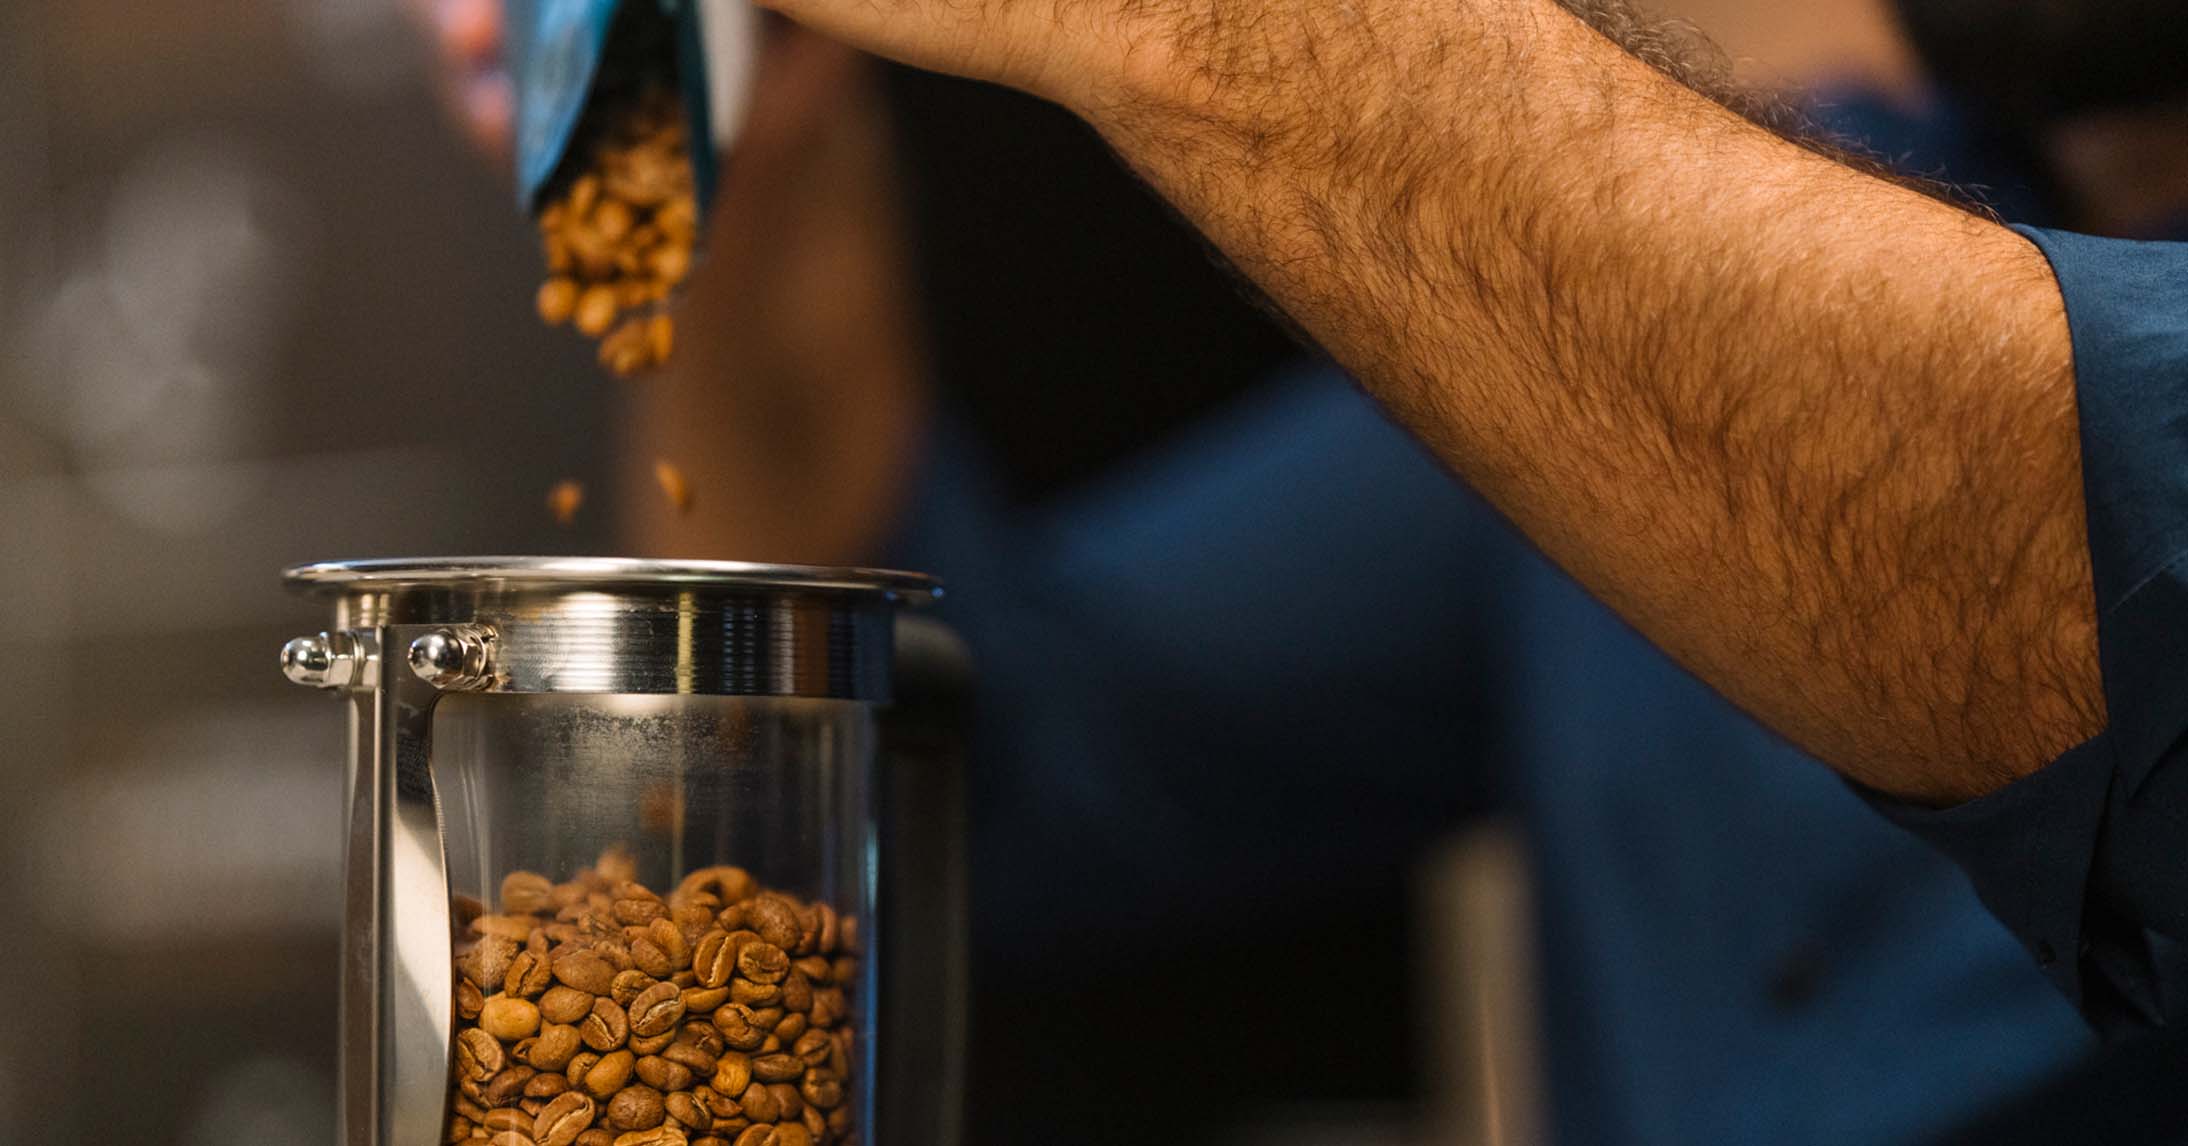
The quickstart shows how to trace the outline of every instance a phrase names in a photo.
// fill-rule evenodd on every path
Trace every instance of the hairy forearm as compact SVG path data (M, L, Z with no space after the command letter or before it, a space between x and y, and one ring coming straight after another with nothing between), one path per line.
M1170 10L1164 33L1133 37L1128 81L1063 92L1278 305L1548 553L1672 654L1761 718L1858 780L1910 797L1944 803L1984 793L2028 772L2102 726L2069 349L2061 299L2039 253L2010 231L1801 149L1692 94L1545 0L1289 0L1252 21L1222 18L1223 3Z

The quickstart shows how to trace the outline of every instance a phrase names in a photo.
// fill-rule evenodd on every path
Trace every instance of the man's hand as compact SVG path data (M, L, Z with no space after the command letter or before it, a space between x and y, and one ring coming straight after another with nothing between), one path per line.
M1612 0L885 0L768 0L797 19L910 63L1013 84L1064 103L1086 117L1262 290L1543 549L1664 648L1736 701L1845 773L1891 793L1942 804L1983 794L2031 772L2104 725L2081 490L2071 351L2060 294L2039 252L2011 231L1786 142L1672 80L1696 80L1678 45Z

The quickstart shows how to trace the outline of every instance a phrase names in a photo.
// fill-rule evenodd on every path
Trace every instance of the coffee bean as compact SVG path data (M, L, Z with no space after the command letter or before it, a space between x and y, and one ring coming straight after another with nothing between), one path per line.
M513 1042L533 1035L540 1027L541 1015L536 1005L526 999L497 994L487 999L477 1021L479 1028L505 1042Z
M729 1048L747 1052L759 1047L768 1035L769 1028L760 1025L755 1019L753 1009L742 1004L730 1003L713 1012L712 1021Z
M801 1113L801 1121L811 1138L817 1142L825 1140L829 1133L825 1116L819 1108L807 1105Z
M619 1135L613 1141L613 1146L687 1146L688 1140L680 1128L672 1126L658 1126L651 1129L633 1131Z
M788 1012L801 1013L810 1011L814 998L814 989L810 981L800 972L792 970L781 985L782 991L782 1005Z
M788 975L790 959L782 947L763 941L742 947L737 956L737 973L747 980L760 984L778 984Z
M521 1130L509 1129L493 1134L488 1140L488 1146L537 1146L532 1137Z
M717 930L708 933L699 940L695 948L693 969L701 986L708 988L721 988L730 980L735 968L736 951L730 944L729 933Z
M810 1066L816 1066L826 1061L832 1040L826 1032L819 1030L810 1030L798 1038L797 1042L792 1046L791 1054L800 1059Z
M510 939L521 945L537 924L527 916L515 915L481 915L470 923L470 930L481 935L495 935Z
M786 949L796 946L802 930L802 924L796 908L779 897L771 894L758 897L745 905L745 926L758 933L761 939L778 947Z
M553 1023L575 1023L589 1013L594 996L583 991L567 986L554 986L541 995L537 1004L543 1019Z
M592 1051L582 1051L572 1057L564 1072L574 1086L582 1086L587 1075L603 1056Z
M742 1053L730 1052L721 1057L712 1075L711 1084L714 1089L726 1095L739 1096L752 1084L751 1059Z
M488 1106L504 1106L512 1104L521 1097L525 1086L537 1072L534 1068L524 1065L510 1065L481 1087L482 1095Z
M666 1094L686 1090L691 1086L694 1076L690 1067L656 1055L641 1057L636 1066L637 1076L647 1085Z
M582 1049L582 1038L577 1028L567 1024L551 1024L543 1027L532 1045L529 1057L530 1064L542 1070L564 1070Z
M453 1144L462 1142L470 1138L475 1123L461 1115L453 1115L444 1135L444 1143Z
M770 1054L754 1058L752 1062L752 1072L755 1078L768 1082L789 1081L799 1078L807 1068L807 1063L792 1054Z
M596 999L590 1013L579 1025L579 1033L586 1046L598 1052L606 1053L622 1046L627 1040L630 1030L625 1010L609 998Z
M705 1130L711 1128L714 1118L690 1093L679 1091L668 1094L664 1100L664 1107L667 1117L679 1125L690 1130Z
M634 968L617 974L611 982L610 997L619 1005L627 1007L642 993L655 985L656 980L641 970Z
M786 1121L801 1115L804 1108L804 1102L798 1088L788 1083L770 1083L766 1088L776 1102L778 1111L778 1120Z
M757 1123L770 1123L776 1120L780 1113L775 1096L769 1091L764 1083L755 1080L736 1099L744 1115Z
M680 468L667 460L657 460L654 469L657 484L668 502L679 513L689 512L693 499L690 483ZM640 338L646 337L644 331L640 331Z
M783 992L780 984L762 984L743 979L734 979L730 982L731 1002L755 1008L768 1008L778 1006L783 1000Z
M642 1056L659 1054L673 1042L675 1031L665 1030L653 1035L639 1035L634 1032L630 1037L627 1045L636 1053Z
M525 1116L513 1107L491 1110L481 1124L483 1128L492 1133L510 1130L530 1130L533 1120Z
M712 1086L702 1085L693 1088L691 1092L694 1098L717 1122L715 1129L724 1131L732 1129L725 1124L727 1120L740 1117L742 1113L740 1106L731 1096L717 1091Z
M710 1014L729 1000L729 989L724 986L710 989L698 987L685 989L682 994L687 1013Z
M459 977L456 986L454 1004L456 1014L459 1019L467 1020L476 1019L483 1009L485 996L478 986L466 978ZM726 999L726 989L723 994Z
M675 973L676 968L669 955L647 935L630 940L629 947L633 961L637 968L658 979L665 979Z
M528 950L517 953L501 985L505 994L524 997L537 997L552 985L552 974L548 959L544 954ZM533 931L532 936L538 936L539 932Z
M571 1146L591 1126L596 1114L594 1099L580 1092L570 1091L551 1101L540 1113L534 1123L533 1132L540 1146Z
M785 1016L770 1033L787 1044L792 1044L807 1032L810 1022L805 1014L793 1012Z
M671 983L662 982L654 984L636 997L630 1005L630 1030L641 1035L658 1035L672 1031L686 1012L680 991Z
M459 965L463 975L483 991L498 992L520 945L514 940L499 935L488 935L481 938Z
M607 1118L611 1127L622 1130L648 1129L662 1124L665 1117L665 1106L662 1094L648 1086L637 1083L620 1091L609 1101Z
M590 951L574 951L552 962L552 973L559 982L569 987L595 995L608 995L616 972L612 966L597 953Z
M619 1050L603 1056L585 1075L582 1081L583 1087L596 1098L604 1101L627 1085L635 1070L636 1056L626 1050Z
M502 1044L490 1034L477 1028L469 1028L458 1034L454 1056L458 1076L477 1082L482 1082L500 1072L506 1064L506 1056Z
M844 1100L844 1090L841 1078L834 1071L821 1067L817 1067L808 1071L800 1086L801 1093L807 1102L823 1110L834 1109Z
M565 1075L542 1068L540 1073L536 1074L526 1085L524 1092L525 1098L542 1099L551 1099L569 1091L570 1085Z
M587 1130L579 1136L574 1146L613 1146L615 1136L613 1132L605 1129Z

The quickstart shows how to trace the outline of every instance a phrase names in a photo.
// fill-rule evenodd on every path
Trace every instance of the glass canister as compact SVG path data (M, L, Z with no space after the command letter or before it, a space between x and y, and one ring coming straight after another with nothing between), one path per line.
M346 1146L411 1146L477 1140L512 1146L826 1146L876 1142L878 887L882 866L875 811L880 713L891 698L897 612L939 591L915 574L760 565L489 557L317 564L289 570L290 583L334 598L335 627L282 650L289 679L347 695L351 719L342 1018L342 1140Z

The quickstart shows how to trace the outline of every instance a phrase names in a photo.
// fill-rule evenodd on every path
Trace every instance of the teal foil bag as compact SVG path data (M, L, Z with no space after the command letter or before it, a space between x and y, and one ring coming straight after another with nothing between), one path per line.
M515 93L514 159L519 208L527 215L536 215L562 176L590 112L607 66L633 66L674 82L684 109L701 220L716 186L715 132L710 110L707 42L698 0L510 0L507 10L510 71ZM619 33L618 20L662 20L666 36L647 37L655 58L609 60L611 33Z

